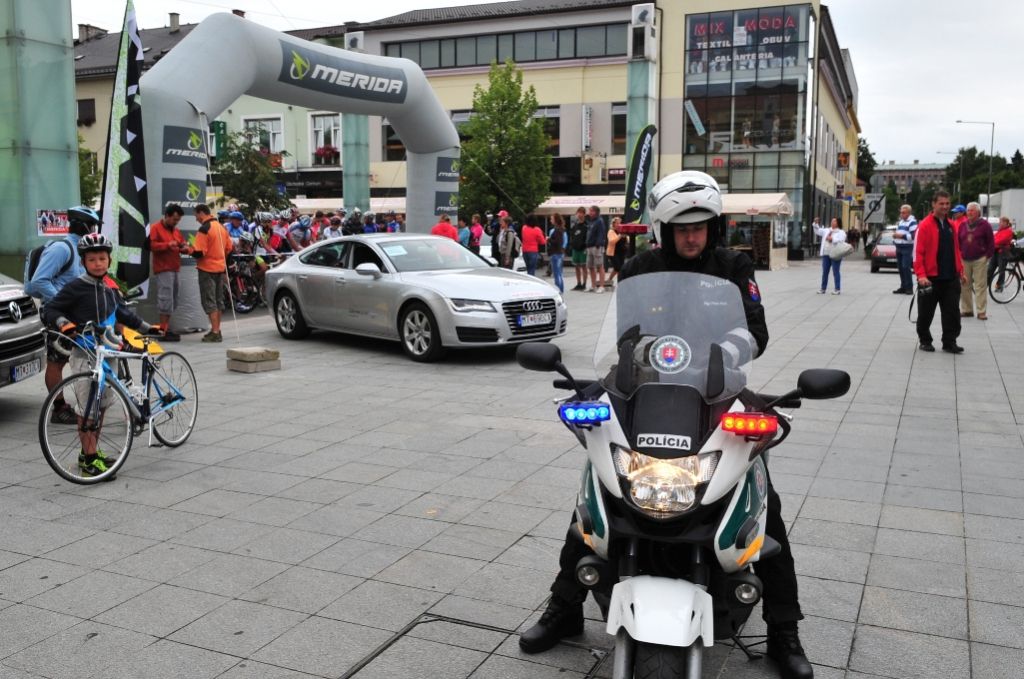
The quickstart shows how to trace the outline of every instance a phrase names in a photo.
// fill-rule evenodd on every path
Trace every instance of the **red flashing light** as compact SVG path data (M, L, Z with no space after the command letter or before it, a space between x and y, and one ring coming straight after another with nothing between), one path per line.
M740 413L730 412L723 417L721 424L724 431L745 436L757 436L777 433L778 428L778 421L775 416L758 413Z

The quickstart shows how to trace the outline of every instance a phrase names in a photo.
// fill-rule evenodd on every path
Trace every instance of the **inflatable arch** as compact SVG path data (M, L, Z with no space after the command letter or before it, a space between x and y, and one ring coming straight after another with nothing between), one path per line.
M191 220L193 206L204 201L207 172L206 140L209 124L243 94L318 110L386 116L407 149L407 221L409 232L429 232L439 212L457 213L459 141L456 130L418 65L408 60L362 54L298 39L226 13L210 15L142 77L140 82L151 219L158 219L167 203L180 203Z

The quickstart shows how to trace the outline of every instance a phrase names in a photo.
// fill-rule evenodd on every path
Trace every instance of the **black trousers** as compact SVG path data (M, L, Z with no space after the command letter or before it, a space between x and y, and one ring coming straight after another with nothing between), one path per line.
M943 346L953 345L961 332L961 323L959 305L961 287L959 280L932 280L930 287L919 287L917 300L918 306L917 332L921 343L931 344L933 339L930 329L935 314L936 306L940 309L942 331L941 340Z
M795 622L803 619L798 599L798 588L793 557L781 511L780 497L769 482L768 491L766 534L780 544L781 552L777 555L754 564L754 571L763 583L763 619L770 624ZM587 590L579 584L575 577L575 569L580 559L591 554L591 550L578 536L576 529L571 524L560 554L559 571L551 588L553 594L569 602L582 603L587 595Z

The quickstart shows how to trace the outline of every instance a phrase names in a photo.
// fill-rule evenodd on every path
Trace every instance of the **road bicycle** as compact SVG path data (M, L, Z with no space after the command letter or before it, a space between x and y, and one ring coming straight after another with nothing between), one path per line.
M198 391L194 371L181 353L164 351L155 338L125 328L119 337L114 329L115 320L112 316L102 324L87 323L75 337L56 332L58 345L80 362L88 362L90 370L68 376L51 391L44 402L39 422L39 440L45 459L58 475L73 483L92 484L113 479L126 461L135 437L149 429L148 445L152 448L154 436L164 446L177 447L186 442L193 430L198 413ZM54 409L59 405L59 394L72 409L78 421L73 425L52 422ZM106 468L102 473L81 463L86 450L103 457ZM140 363L139 379L134 380L128 365L136 361Z
M999 304L1005 304L1014 300L1019 294L1024 283L1024 267L1022 267L1022 259L1024 259L1024 250L1014 247L1005 255L1005 273L1000 277L998 269L989 284L989 294L993 301ZM999 283L1002 277L1002 284Z

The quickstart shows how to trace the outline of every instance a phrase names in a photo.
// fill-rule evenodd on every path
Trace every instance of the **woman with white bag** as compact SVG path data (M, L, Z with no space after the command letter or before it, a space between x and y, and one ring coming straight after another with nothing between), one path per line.
M843 257L847 256L852 251L852 247L847 243L846 233L842 230L840 218L833 218L829 227L816 227L816 233L821 239L821 245L820 252L822 264L822 276L819 294L827 293L829 271L832 271L834 282L834 295L841 295L841 278L840 269Z

